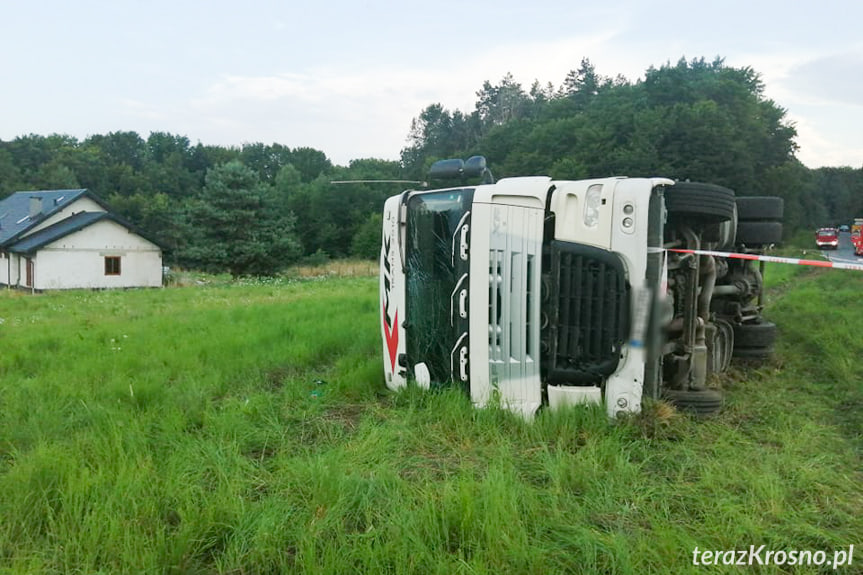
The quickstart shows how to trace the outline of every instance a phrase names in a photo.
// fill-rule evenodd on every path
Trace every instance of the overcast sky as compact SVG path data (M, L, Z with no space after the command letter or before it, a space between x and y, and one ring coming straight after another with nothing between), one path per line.
M80 138L115 131L135 131L145 138L154 130L186 136L194 143L231 146L257 142L318 148L339 165L357 158L399 159L413 117L429 104L438 103L451 110L472 111L483 80L496 83L509 71L527 90L535 80L557 86L587 56L601 75L640 79L648 67L698 57L723 57L728 66L754 68L766 83L766 95L783 108L798 130L799 158L808 166L863 166L863 7L861 0L793 2L786 0L728 0L721 2L681 0L564 0L424 1L335 0L307 2L196 0L0 0L0 139L8 141L20 135L62 133Z

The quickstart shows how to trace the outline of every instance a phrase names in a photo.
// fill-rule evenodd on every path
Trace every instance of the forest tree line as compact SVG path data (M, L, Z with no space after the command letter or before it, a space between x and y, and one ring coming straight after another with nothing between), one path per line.
M779 195L786 201L786 234L863 217L863 166L809 169L796 159L796 131L781 107L764 96L764 86L754 69L727 67L721 59L684 61L649 69L639 81L600 76L587 58L557 86L535 83L527 90L508 74L497 83L483 82L472 111L449 110L438 104L429 105L412 121L400 160L357 159L344 166L334 165L321 150L257 143L226 147L192 144L187 137L156 131L145 138L134 132L114 132L81 140L65 135L28 135L0 142L0 199L15 191L86 188L108 202L114 211L165 245L165 262L189 268L240 275L269 275L303 259L317 260L332 257L376 258L380 248L381 211L385 198L401 191L400 184L331 184L338 180L425 179L428 168L436 159L484 155L495 177L544 174L563 180L620 175L635 177L664 176L679 180L706 181L731 187L739 195Z

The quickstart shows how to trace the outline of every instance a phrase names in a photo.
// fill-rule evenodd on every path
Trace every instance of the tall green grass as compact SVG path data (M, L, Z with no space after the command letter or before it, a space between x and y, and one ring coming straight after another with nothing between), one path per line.
M696 422L657 403L638 416L611 425L600 408L541 413L531 424L499 409L476 410L458 391L388 393L382 382L377 281L371 278L207 286L145 291L0 294L0 573L353 573L641 573L724 572L721 567L692 567L692 549L741 549L764 544L771 549L839 549L863 542L861 479L859 331L861 275L821 273L777 277L771 295L771 316L783 329L778 358L761 367L738 366L724 383L729 390L729 407L719 417Z

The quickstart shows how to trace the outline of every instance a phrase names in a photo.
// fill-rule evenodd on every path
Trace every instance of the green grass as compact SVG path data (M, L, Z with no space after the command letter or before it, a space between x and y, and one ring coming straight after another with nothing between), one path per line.
M729 391L729 406L719 417L696 422L656 403L639 416L611 425L599 408L540 414L532 424L497 409L477 410L457 391L388 393L381 378L377 283L374 278L235 283L158 290L0 295L0 572L9 573L562 573L723 573L730 568L692 566L692 550L748 548L834 550L863 544L861 351L863 273L796 268L771 274L770 317L782 327L778 358L760 367L738 366L722 381Z

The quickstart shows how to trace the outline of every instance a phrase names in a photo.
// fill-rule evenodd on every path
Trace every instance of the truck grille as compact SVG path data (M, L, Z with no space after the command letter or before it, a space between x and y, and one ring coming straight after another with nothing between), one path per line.
M621 349L629 334L629 289L622 260L612 252L584 245L553 241L550 248L550 298L542 305L549 320L543 338L548 356L546 377L549 382L591 385L596 384L616 370L620 357Z
M508 223L506 228L491 231L490 240L489 267L489 357L491 378L494 385L504 381L529 383L532 378L539 378L539 331L537 327L540 309L538 295L540 286L539 261L541 257L542 211L503 205L494 208L498 213L497 218Z

